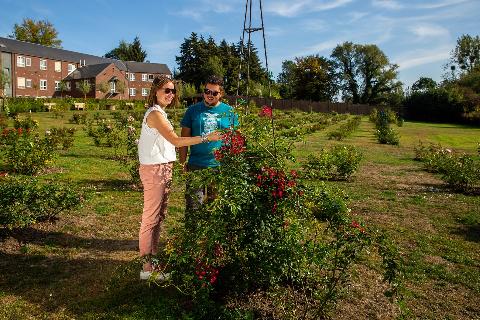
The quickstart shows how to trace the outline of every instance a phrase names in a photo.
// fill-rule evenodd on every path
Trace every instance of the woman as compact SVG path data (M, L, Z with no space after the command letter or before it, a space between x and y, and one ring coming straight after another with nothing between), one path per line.
M221 141L221 133L216 131L203 136L187 137L178 137L168 119L164 109L178 102L176 95L176 89L173 81L165 76L161 76L154 79L147 102L149 107L146 112L142 124L141 133L138 146L140 165L139 171L144 190L144 205L139 236L139 246L140 256L151 256L157 254L161 225L166 215L168 198L171 184L173 163L176 159L175 147L183 147L210 141ZM153 271L157 271L149 260L143 264L143 269L140 273L140 279L148 279ZM165 278L164 274L159 274L159 279Z

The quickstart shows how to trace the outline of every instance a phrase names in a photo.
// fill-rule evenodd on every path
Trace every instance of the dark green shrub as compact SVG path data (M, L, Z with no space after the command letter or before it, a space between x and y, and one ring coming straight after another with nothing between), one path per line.
M399 145L399 140L398 133L390 127L390 122L394 119L388 112L381 110L383 111L378 112L378 116L375 123L376 127L375 135L379 143L384 144ZM396 123L396 117L395 120Z
M19 178L5 177L0 179L0 218L0 228L6 228L10 230L24 228L37 222L56 220L59 213L78 207L84 199L84 195L76 190L72 186L55 182L39 183L36 179L30 178Z
M308 156L307 163L303 166L305 177L309 178L331 180L329 179L338 180L349 180L358 169L359 164L362 158L362 155L355 147L347 145L339 145L331 148L323 150L317 154L312 154Z
M36 174L53 163L53 161L56 156L55 145L50 142L48 136L41 137L37 132L32 132L19 128L16 134L8 133L8 142L2 155L9 171L21 174L30 175Z
M73 145L74 137L76 130L75 128L50 128L52 129L46 131L46 135L47 137L50 141L50 143L54 144L56 147L66 151L66 150L70 149Z

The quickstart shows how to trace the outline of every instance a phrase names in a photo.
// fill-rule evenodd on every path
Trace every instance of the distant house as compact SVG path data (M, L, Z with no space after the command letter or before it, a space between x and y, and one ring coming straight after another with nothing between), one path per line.
M148 95L148 91L155 76L164 75L171 77L172 73L165 64L123 61L95 56L61 49L53 48L31 43L0 37L0 68L9 76L10 82L5 89L5 95L9 97L53 97L60 96L83 97L83 93L79 89L80 81L89 81L92 89L86 97L97 98L127 99L138 100L145 99Z

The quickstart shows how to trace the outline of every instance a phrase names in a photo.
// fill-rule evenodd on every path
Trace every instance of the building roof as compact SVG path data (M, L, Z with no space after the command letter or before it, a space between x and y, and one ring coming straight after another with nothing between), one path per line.
M110 62L111 63L107 63L95 64L83 66L77 69L68 75L65 79L66 80L85 79L94 78L108 67L114 64Z
M126 62L119 60L101 57L62 49L54 48L32 43L17 40L13 39L0 37L0 51L45 58L60 61L78 63L85 66L98 64L113 63L122 71L133 72L172 74L167 65L158 63L149 63L128 61Z

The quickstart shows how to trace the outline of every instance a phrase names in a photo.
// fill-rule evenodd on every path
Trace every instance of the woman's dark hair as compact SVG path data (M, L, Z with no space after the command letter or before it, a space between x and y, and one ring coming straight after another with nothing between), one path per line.
M174 81L168 77L164 75L160 75L160 76L155 77L152 83L150 90L149 95L146 101L146 102L149 108L150 107L158 103L156 95L157 91L162 88L165 84L169 83L173 83L174 84L174 88L178 90L178 89ZM177 105L178 103L178 92L177 92L174 97L173 101L167 106L169 107L173 105Z

